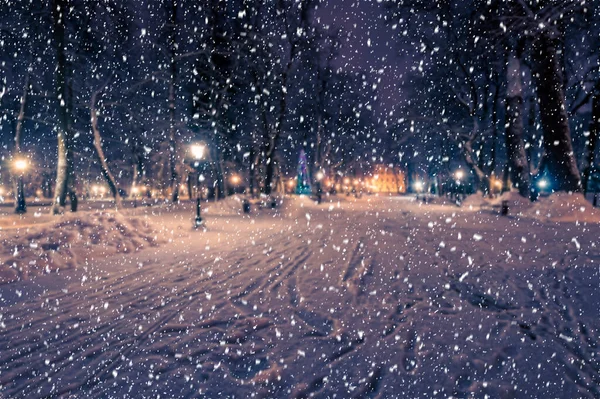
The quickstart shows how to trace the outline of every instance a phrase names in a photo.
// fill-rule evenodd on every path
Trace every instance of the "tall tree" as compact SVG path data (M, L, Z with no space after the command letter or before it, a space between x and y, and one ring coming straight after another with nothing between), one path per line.
M168 47L169 55L169 81L168 104L169 121L168 138L169 164L171 195L171 201L175 203L179 201L179 176L178 169L179 165L178 148L178 140L176 126L176 116L177 76L178 72L177 59L177 35L178 13L177 0L171 0L170 9L170 18L169 23L170 27Z
M520 55L516 47L516 43L512 43L509 47L507 58L506 74L507 88L506 99L505 103L506 109L505 113L506 121L506 145L509 171L512 183L516 186L521 196L528 198L530 197L530 183L529 166L523 140L523 94L521 76L521 64Z
M66 54L65 19L67 15L68 5L66 0L52 0L53 42L56 51L55 86L56 99L58 103L58 123L57 127L58 151L56 183L54 193L54 204L52 208L52 214L58 214L64 208L68 197L71 205L71 211L75 212L77 208L77 198L74 186L74 161L73 157L74 143L74 133L71 127L72 97L68 79L69 67Z

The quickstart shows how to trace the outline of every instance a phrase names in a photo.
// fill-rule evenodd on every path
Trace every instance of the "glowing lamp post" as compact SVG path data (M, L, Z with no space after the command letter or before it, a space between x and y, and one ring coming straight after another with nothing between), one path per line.
M421 193L423 192L424 184L422 181L416 181L413 185L413 187L417 193Z
M190 149L192 156L196 162L198 162L204 159L205 152L206 146L203 144L195 144L191 145Z
M194 228L198 229L200 227L204 224L204 222L201 216L201 197L202 183L204 180L204 176L199 173L198 178L198 182L196 204L196 215L194 221ZM194 160L194 166L198 169L200 165L200 162L204 159L206 147L204 144L193 144L190 148L191 154Z
M240 176L236 174L232 174L234 175L231 175L230 180L231 184L236 188L239 186L242 180Z
M413 183L413 188L417 195L417 201L419 201L419 197L421 193L422 194L424 189L424 185L423 181L419 180ZM425 197L423 197L423 201L425 201Z
M17 189L16 196L15 213L20 214L26 213L26 202L24 190L24 185L23 178L24 174L28 167L28 163L26 159L22 158L19 158L14 160L14 169L17 175Z
M493 183L493 185L499 193L500 192L502 191L502 185L503 185L501 180L497 179L495 179Z

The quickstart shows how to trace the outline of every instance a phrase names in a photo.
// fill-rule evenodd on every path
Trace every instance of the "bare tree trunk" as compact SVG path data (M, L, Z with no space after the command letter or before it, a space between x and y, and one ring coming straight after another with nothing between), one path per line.
M58 152L56 186L54 193L54 203L52 209L53 214L61 213L62 209L66 204L67 196L72 200L71 208L74 212L76 209L76 197L72 186L74 178L73 163L73 133L70 128L70 95L67 80L67 61L65 51L65 12L67 8L66 0L52 0L52 7L53 26L54 36L54 43L57 53L56 80L56 88L58 104L58 117L59 121L57 128ZM72 203L75 198L75 204Z
M193 188L192 181L194 176L190 173L188 171L186 178L186 182L188 193L188 198L191 200L193 197Z
M267 141L266 162L265 194L270 195L274 188L275 179L278 175L275 169L276 157L276 153L283 126L284 118L287 112L287 102L288 80L296 57L300 51L300 45L294 33L290 31L290 27L287 24L287 19L286 10L282 9L278 9L285 23L288 38L291 42L290 54L285 67L282 72L281 77L280 84L282 91L280 98L279 111L275 125L273 136ZM298 4L300 15L299 26L302 27L309 21L309 13L311 5L309 1L300 1ZM283 1L278 6L283 5Z
M249 154L250 167L249 174L248 179L249 177L249 191L252 198L254 198L255 183L256 177L256 171L255 164L256 166L255 157L255 144L254 142L255 132L253 129L252 133L252 137Z
M98 91L92 93L90 107L91 125L94 137L94 146L100 165L102 175L106 181L110 191L115 201L116 208L121 208L122 202L116 181L108 166L102 146L102 140L98 125L96 105L96 100Z
M30 73L27 71L22 95L20 101L20 109L16 121L14 141L14 157L20 157L21 155L22 131L25 117L25 113L28 96L30 81ZM22 172L19 172L19 176L15 176L13 180L14 181L15 203L15 213L22 214L26 212L26 200L25 196Z
M177 75L176 52L176 34L177 12L177 4L176 0L172 0L171 5L171 27L169 48L170 54L170 69L169 92L168 104L169 112L169 165L171 193L171 199L174 204L179 201L179 184L178 172L177 135L175 123L176 113L176 83Z
M523 102L521 76L521 65L515 49L511 49L508 56L508 63L506 71L507 88L506 107L505 117L506 119L506 136L507 159L512 183L518 190L520 195L526 198L530 198L530 183L529 166L523 140Z
M223 155L221 139L219 132L215 129L214 133L215 147L213 153L214 166L214 170L216 173L216 188L217 190L216 199L221 199L226 197L225 178L224 174L223 159Z
M495 87L493 99L492 110L492 136L490 152L490 158L489 167L490 175L495 175L496 163L497 163L496 156L497 151L496 149L497 145L498 131L498 106L500 94L500 84L498 83Z
M535 106L536 100L535 96L531 95L528 100L529 104L528 107L528 113L526 119L526 126L524 129L524 137L529 136L532 140L529 144L525 149L528 165L530 172L530 176L532 176L531 172L534 167L534 159L536 148L533 141L535 134L534 135L535 130L536 110ZM525 123L525 115L523 118ZM531 189L534 190L533 186Z
M465 161L470 170L474 175L476 179L477 186L481 188L485 192L489 192L490 186L490 181L489 176L486 175L483 170L480 169L477 163L473 158L473 144L472 142L476 136L477 137L479 129L479 118L476 114L472 116L473 124L473 131L471 135L471 138L463 142L463 153Z
M281 85L283 89L281 95L279 112L276 123L273 136L268 138L266 155L267 159L266 165L265 192L266 195L271 195L274 188L275 170L275 156L279 138L281 134L284 117L287 109L287 91L288 75L292 67L293 58L291 56L281 77Z
M598 135L600 128L600 83L598 83L592 98L592 120L590 124L590 134L587 142L586 143L586 154L584 160L582 175L582 186L584 193L588 193L588 185L591 173L594 168L595 159L595 155L598 139Z
M544 133L543 139L546 161L546 169L551 180L552 188L556 191L570 191L574 192L581 191L581 181L572 146L563 86L564 80L557 48L559 41L558 32L542 32L535 43L534 49L535 69L533 76L536 78L537 94L539 101L540 115Z
M502 193L510 191L509 182L509 167L508 163L504 166L503 170L502 181Z

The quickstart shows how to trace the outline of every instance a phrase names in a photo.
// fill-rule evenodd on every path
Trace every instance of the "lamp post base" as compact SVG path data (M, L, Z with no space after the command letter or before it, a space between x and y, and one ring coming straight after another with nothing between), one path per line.
M16 202L15 213L18 214L25 214L27 211L24 189L23 178L19 177L17 184L17 191Z
M196 201L196 215L194 221L194 228L197 229L204 226L204 222L201 216L201 198L197 198Z

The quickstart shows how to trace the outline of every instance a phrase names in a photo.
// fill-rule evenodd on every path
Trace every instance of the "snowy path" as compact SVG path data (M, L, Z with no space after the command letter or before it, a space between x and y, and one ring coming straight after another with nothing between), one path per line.
M0 395L7 397L209 397L288 397L389 398L462 397L587 398L600 397L600 317L600 252L597 247L600 227L573 224L545 224L436 205L423 206L393 198L372 198L318 207L307 201L291 200L280 216L269 211L250 219L235 215L207 217L209 229L206 233L186 231L188 220L181 221L171 243L132 256L99 260L94 267L61 275L61 281L26 299L12 296L15 290L35 292L35 282L0 286L3 298L14 298L0 307ZM179 219L172 218L163 224L176 227Z

